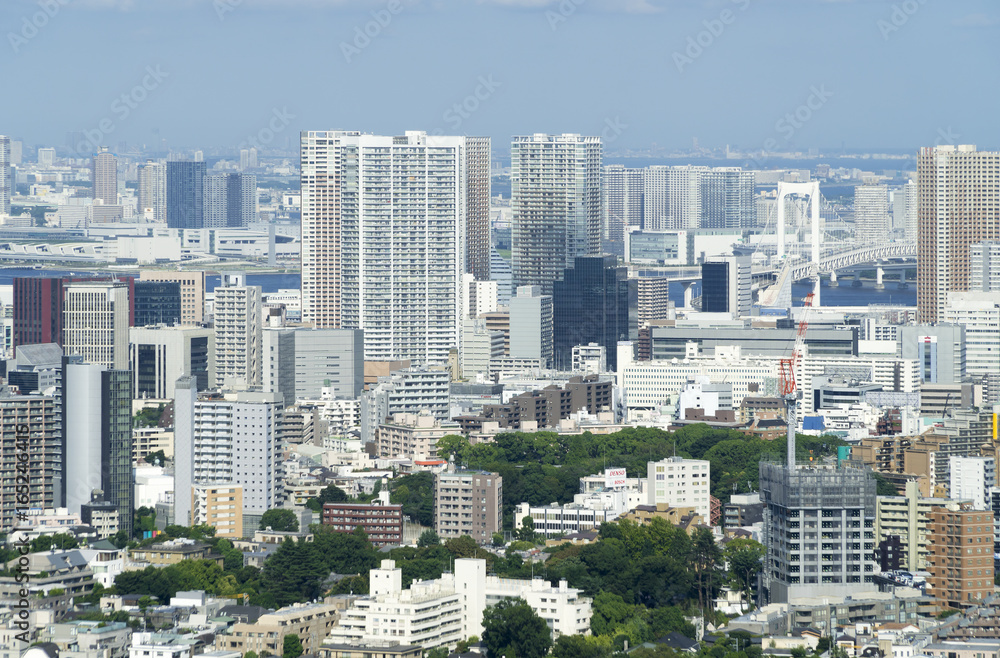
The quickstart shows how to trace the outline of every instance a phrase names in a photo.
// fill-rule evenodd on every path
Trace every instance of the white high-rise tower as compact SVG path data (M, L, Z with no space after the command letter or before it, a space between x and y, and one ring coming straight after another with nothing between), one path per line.
M462 275L465 270L467 195L487 193L489 188L469 183L469 149L466 137L432 136L415 130L402 136L380 136L340 131L308 131L301 135L302 251L302 318L320 328L363 328L366 360L408 360L423 364L446 364L450 350L459 346L463 314Z
M536 134L531 136L514 137L511 148L512 250L512 286L517 287L527 285L541 286L543 294L551 294L553 282L561 277L565 269L573 267L576 257L600 253L603 221L602 184L602 138L570 134L558 135Z

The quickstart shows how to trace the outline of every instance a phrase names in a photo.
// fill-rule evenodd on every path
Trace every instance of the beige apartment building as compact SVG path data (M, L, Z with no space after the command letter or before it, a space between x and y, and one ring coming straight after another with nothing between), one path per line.
M206 524L215 528L217 537L234 538L239 539L243 538L243 485L228 483L214 483L210 484L196 484L192 486L192 525Z
M225 633L216 636L215 650L220 651L237 651L244 655L252 650L260 656L281 655L285 636L293 634L297 635L301 642L304 654L308 655L318 651L322 642L339 620L341 611L347 604L347 598L336 599L328 598L324 603L295 604L261 616L255 623L236 623Z
M434 459L437 455L437 441L448 434L461 434L461 429L457 423L437 419L425 410L418 414L408 413L397 413L378 427L376 435L378 454L387 458L404 457L426 459Z

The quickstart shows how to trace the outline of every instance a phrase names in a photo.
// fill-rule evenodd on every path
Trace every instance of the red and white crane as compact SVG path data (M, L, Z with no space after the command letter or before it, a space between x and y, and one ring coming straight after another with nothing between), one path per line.
M809 309L812 305L814 293L808 293L803 300L803 311L799 321L793 349L790 357L781 359L779 368L781 393L786 403L786 420L788 428L787 443L787 464L790 471L795 469L795 435L797 423L796 418L796 410L797 402L803 392L797 388L796 379L796 371L799 361L804 357L804 342L808 324L807 320Z

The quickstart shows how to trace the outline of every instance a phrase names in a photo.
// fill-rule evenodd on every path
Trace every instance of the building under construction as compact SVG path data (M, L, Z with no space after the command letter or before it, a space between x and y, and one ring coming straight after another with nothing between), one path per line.
M857 462L844 461L835 466L808 464L789 465L766 461L760 463L760 488L764 504L764 543L767 549L762 577L764 600L775 604L815 596L842 596L873 589L872 578L875 571L874 550L874 524L876 508L876 481L866 466Z

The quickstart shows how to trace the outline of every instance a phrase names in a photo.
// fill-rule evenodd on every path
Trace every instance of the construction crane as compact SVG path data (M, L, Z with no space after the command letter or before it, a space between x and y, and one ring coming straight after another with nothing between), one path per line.
M803 301L803 312L800 318L791 356L780 360L780 379L781 393L786 403L786 420L788 428L787 441L787 466L790 471L795 469L795 450L796 412L797 401L802 392L797 388L795 372L799 361L802 357L805 337L808 325L807 319L809 310L812 305L814 293L808 293Z

